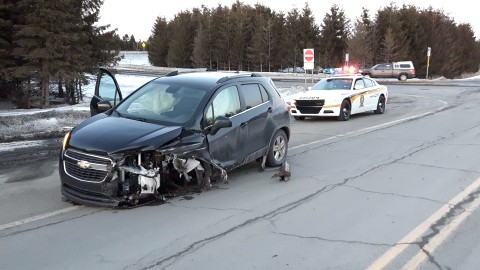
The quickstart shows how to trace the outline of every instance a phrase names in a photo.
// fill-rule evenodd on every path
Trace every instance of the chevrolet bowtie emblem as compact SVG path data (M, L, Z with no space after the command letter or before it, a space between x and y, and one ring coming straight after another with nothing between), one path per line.
M81 160L82 161L78 161L77 164L80 168L85 169L90 168L90 164L91 165L89 162Z

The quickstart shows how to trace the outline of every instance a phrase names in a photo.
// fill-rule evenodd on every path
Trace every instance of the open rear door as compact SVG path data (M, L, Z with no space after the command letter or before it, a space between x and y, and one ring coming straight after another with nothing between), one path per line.
M122 95L120 89L116 80L114 76L106 69L100 68L97 78L94 95L92 98L90 105L91 116L98 114L106 111L117 105L122 99Z

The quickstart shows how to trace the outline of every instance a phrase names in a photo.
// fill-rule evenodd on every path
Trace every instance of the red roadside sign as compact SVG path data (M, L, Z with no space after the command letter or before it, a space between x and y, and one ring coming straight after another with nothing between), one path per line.
M314 58L314 49L304 49L304 61L305 63L309 63L313 62Z

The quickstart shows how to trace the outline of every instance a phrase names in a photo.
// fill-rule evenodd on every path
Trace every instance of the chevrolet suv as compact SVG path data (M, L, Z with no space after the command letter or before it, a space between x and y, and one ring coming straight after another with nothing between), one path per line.
M271 79L250 73L208 71L185 73L174 72L148 82L124 99L114 76L107 70L101 69L97 79L94 96L90 104L92 116L80 124L65 136L59 160L59 170L62 194L66 200L82 204L108 206L133 206L148 198L164 198L166 194L175 194L178 189L191 186L198 188L211 188L211 178L227 180L227 172L249 162L258 161L264 166L279 166L285 162L290 134L290 118L288 109Z

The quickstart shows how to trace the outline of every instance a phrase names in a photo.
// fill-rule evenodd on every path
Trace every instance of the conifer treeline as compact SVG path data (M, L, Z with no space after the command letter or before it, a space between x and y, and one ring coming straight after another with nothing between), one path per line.
M158 17L153 27L152 34L148 42L149 58L152 64L159 66L182 67L207 67L228 70L275 71L281 68L303 66L303 48L314 48L316 66L327 67L338 67L344 64L345 54L349 52L349 62L364 67L370 67L376 63L409 60L414 62L419 76L425 76L427 47L432 47L432 54L429 73L452 78L466 72L475 72L479 70L480 56L480 47L469 24L458 24L441 10L423 9L413 6L398 7L393 4L378 11L373 18L366 9L360 11L356 20L351 22L340 7L333 3L328 13L323 15L320 26L315 23L315 17L323 14L314 14L307 3L301 10L293 9L286 14L275 11L261 4L250 6L238 1L230 7L219 5L214 8L201 7L178 13L171 21Z

